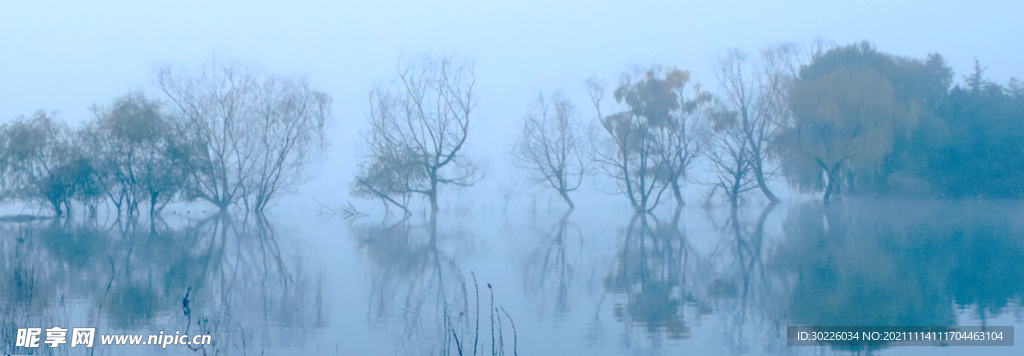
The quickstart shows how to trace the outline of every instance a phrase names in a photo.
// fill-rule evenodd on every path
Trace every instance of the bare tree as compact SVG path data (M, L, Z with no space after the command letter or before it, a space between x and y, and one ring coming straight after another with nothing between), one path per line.
M156 84L176 106L185 123L186 140L191 152L188 157L190 197L206 200L225 210L240 200L252 211L261 212L273 197L282 190L301 182L303 166L309 161L312 148L323 149L325 124L330 112L331 98L326 94L313 90L305 79L266 74L261 70L235 63L225 65L211 61L202 66L197 72L180 74L165 66L158 69Z
M770 48L761 52L761 61L756 63L750 61L747 54L735 49L730 50L719 60L716 75L722 89L720 110L728 111L735 119L728 131L738 130L745 148L744 157L750 164L750 170L761 192L772 202L780 201L769 188L767 182L778 173L778 167L774 162L773 150L768 146L781 127L785 127L791 120L792 114L789 107L788 96L789 89L797 74L797 54L795 45L786 44ZM740 157L726 152L719 152L718 157L722 158L726 155L731 155L735 159ZM731 175L737 173L737 165L730 164ZM731 177L733 183L739 182L738 177ZM719 131L728 137L734 133ZM720 141L719 146L727 143ZM743 151L736 148L736 153ZM719 147L727 150L731 148Z
M713 124L713 130L710 134L709 147L705 154L712 163L715 171L715 189L722 188L730 203L733 208L738 207L741 195L758 187L756 180L752 173L754 168L753 157L747 139L746 132L740 123L736 112L719 108L713 111L710 117Z
M556 92L551 99L546 99L543 94L539 95L529 113L524 117L521 134L512 152L518 166L533 172L537 181L546 183L556 190L572 210L576 207L567 194L579 188L587 171L587 166L583 156L585 149L581 147L584 143L582 128L571 101L561 92Z
M303 168L309 162L312 149L323 150L327 147L324 135L326 121L330 114L331 99L327 94L313 90L305 80L280 76L269 76L263 80L257 88L256 99L253 113L254 119L251 136L257 138L250 148L255 151L256 160L251 180L244 185L246 189L243 199L247 207L251 207L255 211L262 211L273 198L284 189L290 188L304 181Z
M408 195L421 194L429 199L433 213L439 210L437 199L440 186L466 187L474 184L480 177L478 169L463 153L462 149L467 139L470 125L470 114L475 104L473 86L475 81L472 63L456 61L453 57L437 57L423 56L413 61L400 64L398 80L379 85L370 93L370 133L366 136L369 162L355 178L353 194L375 197L400 206L407 211Z

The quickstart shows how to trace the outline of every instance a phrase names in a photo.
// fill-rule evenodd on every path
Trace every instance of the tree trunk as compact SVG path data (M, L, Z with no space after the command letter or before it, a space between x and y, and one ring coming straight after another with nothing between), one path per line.
M431 188L429 192L429 199L431 204L431 208L432 212L438 212L439 208L437 200L437 187L438 183L436 170L430 173L430 178Z
M151 205L150 210L150 218L154 217L156 214L156 208L155 206L159 193L151 193L150 201Z
M742 177L735 177L735 179L732 183L732 187L731 187L726 191L729 196L732 210L738 208L738 196L740 192L740 188L742 184Z
M827 172L828 180L827 185L825 189L825 193L823 199L825 205L829 204L832 193L837 189L835 182L838 169L838 165L832 169Z
M54 209L55 215L60 218L63 214L62 207L60 202L55 200L51 200L51 203Z
M756 162L754 169L756 179L759 187L768 200L772 203L776 203L780 201L770 190L767 186L764 177L761 162Z
M685 203L681 195L680 186L679 188L678 181L676 180L672 180L671 183L671 187L675 198L677 202L678 206L683 206L686 204Z
M575 205L574 204L567 194L566 190L563 189L558 191L560 195L565 201L569 206L570 211L574 210L575 209Z
M436 210L432 210L430 218L430 238L429 245L432 249L436 248L437 234L437 219L438 211Z

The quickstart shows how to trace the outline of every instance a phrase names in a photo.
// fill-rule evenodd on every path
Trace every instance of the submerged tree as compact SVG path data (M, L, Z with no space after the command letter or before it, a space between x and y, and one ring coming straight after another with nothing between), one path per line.
M832 196L841 192L841 179L850 179L857 174L871 174L892 150L894 131L912 126L918 116L915 108L909 107L894 97L892 85L880 73L868 68L856 69L841 69L815 79L798 81L791 94L792 106L796 117L795 125L780 134L778 149L783 158L783 173L795 184L803 189L824 189L824 202L828 203Z
M773 152L769 146L779 129L786 126L792 118L788 98L789 89L797 74L796 51L794 45L782 45L762 51L760 62L749 61L747 54L735 49L728 52L718 63L716 75L722 89L718 115L720 119L728 118L729 125L723 127L724 122L717 122L717 152L711 156L719 170L720 182L726 187L731 201L735 201L735 196L746 177L737 174L750 174L765 197L772 202L780 201L766 184L777 172L773 164ZM724 163L726 156L730 162ZM749 164L748 168L742 167Z
M378 198L401 207L408 213L408 197L412 194L421 194L429 200L433 212L438 211L438 191L443 186L467 187L475 183L480 177L478 169L464 154L462 150L468 136L471 112L476 103L473 88L475 80L472 63L456 61L453 57L435 57L423 56L411 62L401 64L397 80L380 85L370 92L370 131L366 137L369 163L364 165L353 183L353 195Z
M799 77L793 85L798 86L816 81L840 71L869 71L877 73L891 88L891 97L900 105L915 113L910 120L897 121L887 140L888 152L875 164L858 166L855 171L847 170L842 175L839 187L847 194L869 193L894 194L918 194L931 191L928 177L935 172L933 157L943 149L944 142L950 139L949 123L944 123L937 110L947 99L952 73L939 54L931 54L925 59L895 56L877 51L869 43L861 42L816 53L807 65L801 67ZM790 91L795 112L800 99L796 97L796 87ZM859 98L864 99L873 96L869 93ZM857 90L872 90L870 87ZM802 119L797 116L794 122Z
M559 92L549 99L545 98L543 94L539 95L531 110L523 120L521 134L512 151L517 165L533 172L537 181L545 183L554 188L573 210L575 206L567 194L579 188L587 171L587 167L584 157L584 144L582 128L571 101L563 94Z
M679 181L687 178L687 172L694 161L706 150L708 145L707 128L703 122L704 109L712 100L711 94L701 90L699 85L693 85L694 94L692 98L686 96L680 88L677 92L679 104L679 109L670 115L670 119L664 127L654 131L660 157L659 161L658 170L664 174L664 179L679 206L685 205Z
M615 179L620 192L627 196L633 208L639 212L649 211L660 203L662 193L668 188L672 188L680 205L682 200L677 181L685 176L686 169L697 155L701 147L699 131L694 126L696 121L689 116L701 104L709 99L697 89L697 98L685 101L681 94L682 89L689 81L689 73L674 68L668 69L653 68L645 71L638 70L625 74L614 94L616 102L627 105L625 109L607 116L602 116L600 108L604 92L603 86L593 79L588 82L591 99L596 109L602 126L609 135L604 143L595 143L595 159L606 174Z
M745 129L740 117L737 112L719 108L709 115L713 129L709 134L709 146L705 154L713 165L715 176L715 189L721 188L728 199L733 210L738 207L741 195L758 187L757 181L754 174L754 162L756 158L749 144Z
M40 112L28 119L20 118L11 123L0 127L0 163L3 186L2 198L41 202L49 206L58 217L71 211L71 202L75 199L87 199L96 193L93 168L77 146L71 130L64 123L54 121L50 115Z
M139 203L145 201L150 203L150 216L154 215L164 206L175 198L184 185L187 161L178 123L163 114L160 103L138 92L132 92L115 100L109 108L93 107L97 120L80 133L83 143L97 171L97 176L104 192L120 213L123 209L129 217L137 214Z
M173 102L184 122L185 143L190 149L188 159L188 193L190 197L206 200L224 210L241 200L249 210L260 212L280 192L302 182L304 166L310 161L313 149L325 149L324 132L332 100L327 94L312 89L305 79L269 74L257 69L234 63L225 65L210 61L196 72L181 74L165 66L158 70L156 82L160 89Z

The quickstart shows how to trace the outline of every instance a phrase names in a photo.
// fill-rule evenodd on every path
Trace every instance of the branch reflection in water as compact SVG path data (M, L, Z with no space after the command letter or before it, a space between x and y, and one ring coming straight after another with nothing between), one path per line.
M625 325L620 343L622 347L632 348L634 342L632 329L638 327L645 329L655 348L665 337L672 340L689 339L691 331L684 318L683 304L692 299L686 292L686 274L684 270L688 263L689 248L686 236L678 228L679 210L670 223L663 223L650 213L638 213L633 215L622 237L615 268L605 279L605 292L613 296L624 296L614 306L614 318Z
M328 323L323 310L322 274L313 278L305 268L300 255L288 256L281 248L289 239L279 237L270 222L261 215L248 215L240 219L228 214L218 214L202 220L171 224L159 219L149 221L119 220L106 227L95 218L83 220L63 219L0 225L0 255L5 265L0 305L2 353L16 353L13 334L19 327L96 326L101 334L122 333L145 334L178 330L185 334L210 334L214 344L188 347L200 354L241 354L282 347L302 347L312 331L326 327ZM131 348L121 348L112 352L129 352Z
M650 214L634 216L622 234L613 271L606 279L606 292L615 301L612 313L624 328L619 347L633 349L682 347L682 340L720 339L725 352L736 354L772 354L786 351L784 334L786 325L879 326L948 325L1002 325L1023 313L1021 302L1024 289L1024 226L1018 218L1023 211L1019 203L1003 201L881 201L870 199L848 199L840 204L803 203L791 205L775 223L770 219L777 207L770 205L758 213L742 207L729 210L722 224L714 222L721 211L708 213L715 241L711 248L696 248L692 245L708 238L688 236L675 219L667 224ZM872 352L862 348L840 347L839 351ZM651 343L636 343L639 330Z
M564 320L571 311L570 294L569 290L573 282L578 258L573 257L582 253L583 235L579 227L569 221L574 209L570 209L549 230L529 253L525 260L524 279L524 287L527 295L538 295L542 301L541 317L545 315L550 295L554 294L553 313L556 319ZM575 246L576 250L572 257L568 255L569 246Z
M495 304L494 286L487 282L484 298L490 297L489 310L482 313L481 306L488 306L487 299L481 300L481 287L474 272L467 274L456 260L457 243L467 241L466 233L455 232L439 232L437 212L433 212L426 226L414 224L408 217L397 222L389 221L351 226L352 234L371 261L371 281L368 320L371 326L390 328L400 326L402 330L394 330L398 337L396 353L421 353L449 355L483 355L490 345L491 355L504 355L508 348L516 355L518 339L513 319L501 306ZM488 326L480 324L489 322L490 341L487 337ZM506 345L506 336L511 336L511 345Z
M920 202L888 201L883 204L869 201L850 201L840 205L805 204L791 210L783 225L787 237L773 257L774 273L788 279L790 300L787 306L793 325L892 325L896 326L931 325L989 325L988 321L1004 314L1015 315L1018 321L1022 311L1021 298L1024 293L1024 228L1019 218L1023 212L1019 203L1004 201L934 201Z

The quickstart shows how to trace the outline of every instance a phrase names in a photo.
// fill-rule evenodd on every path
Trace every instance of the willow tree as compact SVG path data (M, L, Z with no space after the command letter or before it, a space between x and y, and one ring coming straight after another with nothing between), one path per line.
M71 129L65 123L54 120L52 116L43 112L39 112L28 118L21 117L10 123L0 126L0 179L3 189L0 193L0 200L19 200L32 203L40 203L52 209L57 217L71 212L71 204L74 199L89 200L88 196L96 196L93 169L89 161L84 157Z
M473 89L475 81L473 63L458 61L451 57L438 57L422 56L415 60L401 64L397 80L382 83L370 92L370 131L367 136L368 164L364 164L353 183L353 193L358 196L381 198L385 202L397 204L409 212L402 199L412 194L419 194L428 198L433 212L438 211L438 191L443 186L463 187L473 185L480 177L478 169L464 154L463 149L469 133L471 113L476 101Z
M163 113L161 103L138 92L132 92L118 98L108 107L93 106L96 119L80 133L84 147L92 160L104 192L120 213L124 212L129 216L137 215L140 201L149 201L151 217L158 212L178 195L185 182L186 163L178 123Z
M917 117L917 111L894 97L893 86L880 74L872 69L863 67L837 70L814 79L797 81L791 92L791 102L795 117L794 125L780 132L777 148L782 158L783 172L795 185L804 190L824 189L823 201L827 204L833 196L840 193L843 179L850 180L857 174L870 174L892 150L894 131L912 127Z
M324 133L332 101L327 94L314 90L304 78L270 74L260 69L236 63L208 62L197 71L182 73L170 67L158 68L156 83L177 110L176 114L183 120L185 138L190 154L187 161L188 173L188 196L209 201L223 210L241 201L247 209L258 212L263 210L274 197L304 180L303 170L315 151L325 149Z
M672 188L680 204L682 199L677 180L684 178L687 169L700 150L700 136L689 116L700 103L706 100L706 96L700 95L689 101L682 99L682 90L689 81L689 72L674 69L651 68L647 70L636 69L623 75L620 84L614 92L615 101L626 107L610 115L602 116L600 108L604 92L603 88L595 79L589 82L590 95L599 117L601 125L607 133L603 142L595 143L595 159L606 174L616 181L619 192L627 196L633 208L639 212L649 211L658 205L665 190Z

